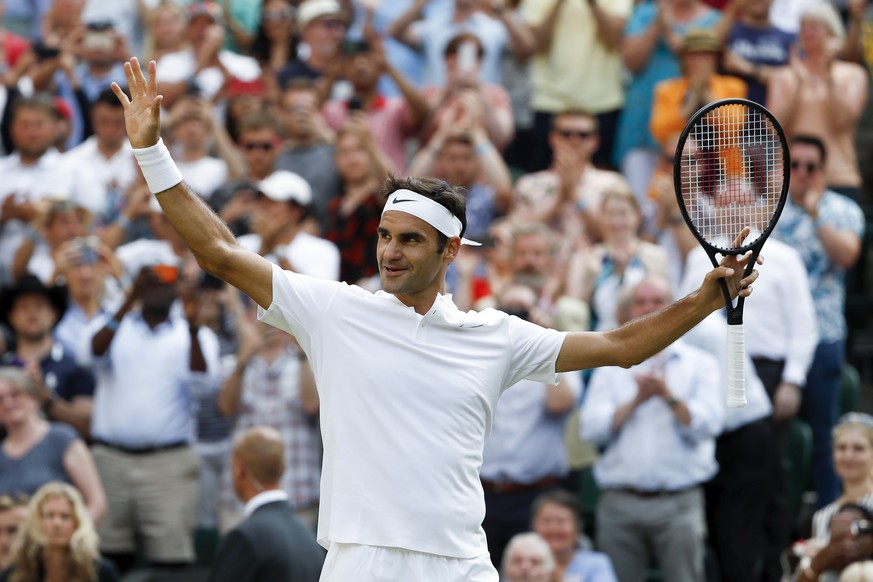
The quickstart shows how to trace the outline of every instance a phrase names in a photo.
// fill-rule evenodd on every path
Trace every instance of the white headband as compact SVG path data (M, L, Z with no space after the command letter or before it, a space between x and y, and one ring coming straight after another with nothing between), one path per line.
M398 211L413 215L428 223L441 233L450 238L460 237L462 226L460 219L453 215L446 207L427 197L406 189L400 189L392 193L388 198L383 209L382 214L388 211ZM481 243L461 237L461 244L480 247Z

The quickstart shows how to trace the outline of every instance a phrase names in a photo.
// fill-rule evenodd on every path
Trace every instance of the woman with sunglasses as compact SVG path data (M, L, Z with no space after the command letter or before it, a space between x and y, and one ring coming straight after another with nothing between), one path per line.
M261 65L263 69L274 74L283 69L296 59L296 37L294 33L296 24L296 14L295 9L288 0L266 0L261 11L260 23L252 44L250 53Z
M98 538L88 511L78 491L70 485L59 482L50 482L39 489L29 505L15 545L10 568L0 576L1 582L120 582L120 576L112 563L100 556L98 549Z

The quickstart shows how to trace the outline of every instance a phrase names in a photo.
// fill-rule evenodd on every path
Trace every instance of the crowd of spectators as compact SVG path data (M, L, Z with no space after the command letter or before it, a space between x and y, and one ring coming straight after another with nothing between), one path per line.
M0 561L7 580L36 580L63 567L71 580L112 580L145 564L170 572L196 563L195 531L229 532L251 512L241 504L261 492L248 469L235 474L234 442L262 426L280 443L285 469L269 481L313 534L318 520L321 455L319 396L311 369L293 337L257 322L257 308L242 294L202 271L147 189L126 137L123 108L109 86L126 84L122 63L132 56L156 60L165 141L188 185L229 225L241 245L290 270L376 290L379 284L375 245L383 202L377 193L388 176L435 176L467 190L467 237L484 243L464 250L447 274L447 292L462 310L496 307L536 323L566 331L607 330L652 312L697 285L708 264L682 221L672 182L674 150L685 121L700 105L735 96L765 104L783 124L791 147L791 191L754 295L746 304L749 406L735 411L725 407L724 316L716 313L674 346L634 368L566 374L556 387L526 381L503 395L481 465L489 551L506 580L639 582L654 564L670 582L834 580L873 559L873 544L853 525L873 518L873 416L839 417L839 377L846 355L845 276L861 255L867 202L856 141L873 65L873 5L856 0L0 0ZM786 510L782 457L793 419L802 419L813 431L813 489L820 509L806 532ZM579 474L588 471L601 491L593 523L582 523ZM811 540L792 549L792 535Z

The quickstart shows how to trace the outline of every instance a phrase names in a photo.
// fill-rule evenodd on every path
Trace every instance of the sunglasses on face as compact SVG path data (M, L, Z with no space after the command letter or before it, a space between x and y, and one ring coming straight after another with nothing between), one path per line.
M556 133L562 137L568 139L574 137L580 139L587 139L595 135L594 131L567 130L556 130Z
M803 162L795 160L791 162L791 166L792 170L797 170L801 168L805 169L809 173L815 172L820 168L819 164L811 162Z
M278 9L266 10L262 13L262 19L265 21L274 21L293 18L295 14L294 8L289 7L287 8L282 8Z
M241 145L247 151L252 151L256 150L267 151L271 151L274 147L274 142L247 142Z

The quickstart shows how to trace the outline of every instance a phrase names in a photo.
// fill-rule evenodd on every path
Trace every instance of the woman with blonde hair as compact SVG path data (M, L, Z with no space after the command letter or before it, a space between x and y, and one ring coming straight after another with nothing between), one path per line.
M170 1L162 1L149 11L146 18L146 35L143 50L143 61L147 62L151 60L157 61L166 54L176 52L182 49L185 43L184 32L185 23L182 9L177 3Z
M845 42L846 33L837 11L829 3L820 3L803 10L797 44L799 49L792 57L788 66L775 70L768 83L767 107L778 118L789 135L814 135L824 142L828 154L825 164L824 178L826 187L857 200L862 184L854 138L855 131L868 99L868 77L864 68L858 64L837 60ZM800 171L801 167L793 167L792 172Z
M69 484L58 482L49 482L38 490L29 504L27 515L15 544L10 568L3 573L0 582L117 582L121 579L112 563L101 557L98 551L98 538L89 514L78 491Z

